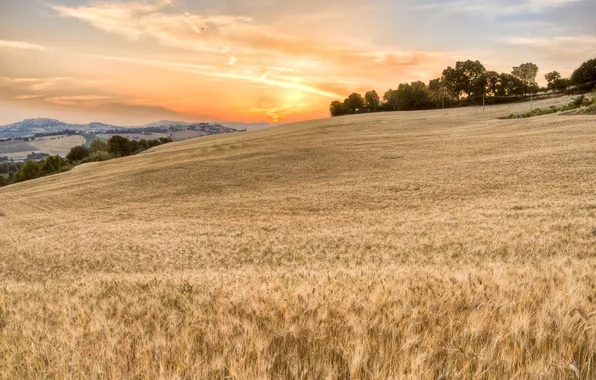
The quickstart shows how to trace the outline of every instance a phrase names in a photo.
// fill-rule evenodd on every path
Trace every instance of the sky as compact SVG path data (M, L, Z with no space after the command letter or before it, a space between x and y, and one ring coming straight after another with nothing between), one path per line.
M26 118L49 117L75 123L98 121L122 125L139 125L165 119L192 121L287 122L326 117L331 100L342 100L352 93L375 89L380 95L401 83L419 80L426 82L441 75L443 69L459 60L478 59L490 70L510 73L512 66L534 61L540 68L538 79L541 84L545 73L555 70L567 76L584 61L596 57L596 0L379 0L366 2L353 0L302 0L298 1L264 0L0 0L0 124L12 123Z

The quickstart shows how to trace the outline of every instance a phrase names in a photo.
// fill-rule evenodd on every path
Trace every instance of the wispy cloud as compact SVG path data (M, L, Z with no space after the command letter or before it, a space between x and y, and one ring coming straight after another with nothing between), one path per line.
M441 10L449 12L481 14L488 17L526 14L536 14L546 12L558 8L587 0L451 0L449 1L435 1L423 3L417 7L421 9Z
M578 36L566 36L544 37L506 37L502 39L505 43L512 45L521 46L535 47L539 48L548 47L566 46L579 45L587 47L591 47L596 46L596 35L580 35Z
M269 116L274 123L278 123L285 117L289 115L298 113L304 110L308 106L304 103L294 104L288 104L281 106L265 102L262 102L258 108L251 109L251 112L261 115L265 115Z
M289 70L305 70L321 72L326 69L360 72L364 69L370 72L377 72L417 67L418 69L426 63L435 62L437 57L449 55L445 53L418 51L402 51L381 46L356 46L349 43L331 43L293 36L286 35L270 25L259 23L251 17L223 15L202 15L192 14L171 6L170 1L158 1L153 3L113 2L105 2L84 6L74 7L54 5L50 6L61 16L76 18L104 31L121 35L133 40L144 38L152 38L165 46L224 55L223 63L229 66L242 65L259 65L269 67L285 67ZM259 62L266 60L265 66ZM328 73L322 75L327 77Z
M103 59L134 63L175 70L189 72L198 75L239 80L272 86L303 91L327 97L337 98L342 95L304 84L287 80L283 80L275 77L271 78L265 74L260 75L245 69L232 72L223 72L216 67L205 65L199 65L190 63L148 59L124 57L96 55L92 57Z
M538 52L553 60L566 60L576 63L592 56L595 52L590 52L596 45L596 35L577 35L575 36L533 36L529 37L513 36L501 38L499 40L509 46L521 48L528 52L533 51Z
M203 117L213 119L209 115L201 113L184 113L168 107L157 101L119 95L101 86L111 82L93 79L57 77L32 78L24 77L0 77L0 100L9 100L22 104L50 106L97 112L111 112L128 115L142 115L146 117L153 115L157 118L166 115L184 118Z
M11 49L28 50L47 51L47 49L43 46L36 44L26 42L5 40L0 39L0 49Z

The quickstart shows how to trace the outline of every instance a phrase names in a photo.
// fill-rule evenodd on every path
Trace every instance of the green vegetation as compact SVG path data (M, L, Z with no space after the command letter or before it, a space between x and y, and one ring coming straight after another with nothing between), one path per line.
M596 58L584 62L578 69L576 69L573 73L571 77L571 81L573 85L578 86L584 91L589 91L596 88Z
M353 93L342 102L338 100L332 102L329 109L332 116L384 111L399 111L418 110L478 104L492 104L518 101L530 95L534 96L540 93L568 91L572 89L576 93L587 92L596 87L596 59L592 59L581 65L570 78L562 78L559 72L555 71L545 74L547 86L542 88L538 86L536 79L539 69L536 64L529 62L513 67L511 73L499 73L495 71L488 71L480 61L469 60L456 62L455 67L449 67L442 71L442 77L431 80L428 85L421 81L400 84L396 90L391 89L384 93L382 102L375 90L366 93L364 97L357 93ZM559 111L545 110L535 110L535 114L553 113Z
M73 162L80 161L87 157L91 154L91 151L84 146L82 144L81 146L77 146L73 147L67 155L66 157L68 161Z
M545 78L547 81L547 87L549 90L556 91L562 90L563 91L567 89L567 88L571 86L571 79L567 78L562 78L560 73L556 71L545 74Z
M115 158L133 155L153 147L172 142L172 140L167 138L162 138L154 140L129 140L120 136L114 136L106 142L97 139L91 142L89 149L83 145L73 147L67 155L65 159L59 156L50 156L41 161L30 160L24 163L0 163L0 187L13 183L21 182L45 176L70 170L73 167L82 164L92 162L106 161Z
M95 134L86 134L82 136L86 139L84 145L86 148L90 148L94 141L101 141L105 143L106 140L105 139L100 137Z
M573 100L572 102L566 105L557 107L555 105L545 109L536 109L525 113L519 114L512 114L500 119L509 119L526 118L551 114L555 113L568 111L584 107L590 106L596 103L596 98L591 99L591 100L582 95Z
M100 151L107 152L107 143L101 139L96 139L91 142L89 146L91 153L95 153Z

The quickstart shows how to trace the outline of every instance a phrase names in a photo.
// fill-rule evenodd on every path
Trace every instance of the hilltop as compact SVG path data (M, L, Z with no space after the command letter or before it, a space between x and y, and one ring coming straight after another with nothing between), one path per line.
M87 131L89 132L94 131L100 132L111 129L124 128L97 122L86 124L78 124L66 123L55 119L45 118L34 118L32 119L26 119L20 122L0 126L0 137L11 137L32 136L38 133L50 133L59 132L64 130Z
M165 145L136 156L80 166L69 172L0 188L0 378L68 377L72 372L88 377L241 378L488 378L572 378L595 378L594 311L596 220L596 127L594 116L550 115L525 119L497 119L529 109L529 103L493 107L367 114L308 121L247 133L209 136ZM568 99L541 101L539 107L569 103Z
M211 122L207 123L201 122L194 122L172 121L166 120L139 126L120 126L107 124L99 122L95 122L84 124L67 123L59 120L47 118L36 118L32 119L26 119L22 121L6 125L0 125L0 138L7 137L27 137L42 133L54 133L69 130L85 133L105 133L114 130L146 129L157 128L180 127L185 127L202 124L217 125L238 130L246 129L251 130L262 129L271 125L267 123L253 123Z

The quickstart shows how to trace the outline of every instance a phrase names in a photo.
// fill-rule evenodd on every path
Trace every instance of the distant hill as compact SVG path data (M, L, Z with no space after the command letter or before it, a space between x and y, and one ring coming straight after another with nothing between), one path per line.
M151 123L140 126L141 127L159 127L178 126L183 126L193 124L186 122L182 121L162 120L160 121Z
M99 133L103 133L112 131L116 129L135 129L166 128L175 126L188 127L195 125L204 124L217 125L238 130L251 130L262 129L271 125L268 123L245 123L235 122L207 123L175 121L164 120L140 126L119 126L96 122L85 124L76 124L63 122L55 119L43 118L37 118L33 119L28 119L8 125L0 126L0 138L15 137L27 137L42 133L53 133L68 130L80 132Z
M257 130L266 128L272 126L272 124L264 122L258 123L229 122L219 122L213 122L220 125L226 127L236 129ZM154 123L146 124L140 127L158 127L181 126L188 126L192 125L199 124L198 122L186 122L182 121L162 120Z
M2 126L0 126L0 137L23 137L32 136L39 133L52 133L67 130L71 130L84 132L86 131L103 132L108 130L122 127L97 122L86 124L75 124L63 122L55 119L43 118L36 118L34 119L27 119L20 122Z

